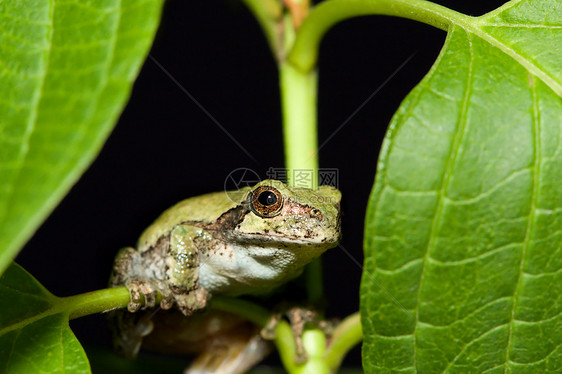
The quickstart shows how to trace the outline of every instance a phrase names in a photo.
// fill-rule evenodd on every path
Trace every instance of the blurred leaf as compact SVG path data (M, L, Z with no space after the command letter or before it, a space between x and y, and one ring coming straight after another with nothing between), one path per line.
M168 374L175 374L182 373L184 369L188 366L189 360L185 357L181 357L166 355L142 351L135 359L124 358L116 354L113 350L108 347L85 345L85 349L91 364L92 373L96 374L100 373L139 374L149 374L153 373Z
M162 0L112 0L66 1L31 0L27 1L0 1L0 126L0 273L6 268L17 252L72 186L96 156L116 121L128 98L134 80L151 44L160 16Z
M440 56L430 72L401 105L390 126L379 161L377 175L367 214L365 241L366 260L362 286L362 313L365 337L363 352L365 371L370 372L436 373L441 372L562 372L562 183L562 0L529 0L510 2L498 10L478 18L463 20L451 28Z
M0 278L0 300L4 300L0 317L0 373L9 373L90 373L89 364L83 349L69 327L68 322L68 313L62 312L58 307L57 298L46 290L28 273L18 265L13 263Z

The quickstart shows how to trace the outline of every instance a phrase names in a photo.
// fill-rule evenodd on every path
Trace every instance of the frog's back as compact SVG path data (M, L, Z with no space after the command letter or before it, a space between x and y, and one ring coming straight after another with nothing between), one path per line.
M169 234L173 228L179 224L187 222L195 222L199 225L203 225L211 223L215 221L224 213L235 207L247 196L249 189L245 188L237 191L226 192L224 191L206 194L186 199L176 204L165 211L143 232L137 244L138 251L144 251L156 244L159 239Z

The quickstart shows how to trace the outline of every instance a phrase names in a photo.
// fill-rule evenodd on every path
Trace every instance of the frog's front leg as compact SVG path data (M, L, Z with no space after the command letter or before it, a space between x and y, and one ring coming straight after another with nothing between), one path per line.
M169 253L166 259L166 279L178 309L185 315L189 315L194 311L205 307L208 299L209 295L205 288L199 284L199 260L200 252L197 246L198 244L212 239L203 229L189 225L178 225L172 231L170 235Z
M153 249L142 253L131 247L121 248L116 257L109 283L111 287L125 286L129 290L130 296L130 300L127 308L129 312L136 312L142 307L142 296L145 299L144 308L150 308L155 307L157 292L161 293L163 297L162 301L164 305L171 303L163 301L170 299L171 292L167 291L167 287L165 283L164 270L165 265L162 257L157 254L161 250Z
M191 314L192 311L203 308L206 304L208 293L198 282L199 266L199 251L197 247L198 242L210 239L203 229L188 225L178 225L171 232L168 237L159 240L155 246L141 253L133 248L123 248L117 255L110 282L110 286L126 286L129 290L131 298L127 308L131 313L139 310L142 304L142 295L145 299L145 308L151 308L155 306L157 291L163 296L160 305L163 309L168 309L175 305L186 315Z

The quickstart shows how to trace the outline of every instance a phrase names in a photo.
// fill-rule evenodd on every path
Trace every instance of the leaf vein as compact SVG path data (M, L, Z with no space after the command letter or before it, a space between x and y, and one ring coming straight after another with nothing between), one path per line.
M8 354L5 366L5 372L9 371L7 369L11 359L12 358L14 354L14 350L16 343L19 338L20 335L22 331L21 329L18 331L17 331L15 336L12 342L12 345L11 345L9 354Z
M384 269L380 267L376 267L375 270L376 272L387 275L392 275L406 269L407 268L411 266L415 263L419 262L423 260L422 258L416 258L414 259L409 261L405 263L394 269Z
M66 368L64 362L64 341L63 337L64 331L64 327L61 326L60 331L60 338L61 356L61 363L60 367L64 374L66 372Z
M439 260L429 256L428 260L436 264L448 266L455 265L462 265L471 263L502 251L507 249L513 245L522 244L522 243L513 242L489 250L480 254L475 256L462 259L463 260L443 261Z
M451 146L443 175L436 209L433 217L429 235L429 239L424 256L421 274L417 292L416 303L415 324L413 333L414 341L414 364L417 372L417 342L416 333L420 320L419 315L421 295L426 268L432 247L434 247L441 214L444 207L444 199L450 178L459 148L462 141L467 123L467 116L469 100L471 93L472 72L474 60L474 56L472 42L470 34L467 34L467 39L470 57L467 68L467 83L461 104L460 116Z
M466 30L471 33L499 49L512 58L525 68L529 72L538 77L558 95L562 95L562 87L561 83L556 81L554 77L550 76L546 71L541 68L532 61L526 58L507 45L503 43L479 27L482 23L478 22L472 24L468 22L459 22L458 24Z
M505 185L508 185L513 179L518 177L526 172L531 169L531 167L528 167L517 170L514 170L507 175L501 180L495 183L492 187L487 190L482 192L475 196L468 198L460 199L456 199L446 196L447 201L454 203L459 205L472 204L476 203L492 194Z
M512 361L509 362L515 365L518 366L532 365L545 361L550 358L550 357L553 353L557 351L558 347L562 346L562 343L561 343L559 344L558 344L544 357L538 360L530 362L524 363L523 363Z
M48 36L45 58L45 65L40 78L41 79L31 114L27 122L20 148L19 160L16 161L19 167L17 169L11 184L8 184L7 196L5 200L7 202L5 210L0 212L0 223L4 221L6 215L14 201L11 197L14 192L14 187L21 174L24 164L29 152L29 140L35 128L38 115L39 107L43 93L50 62L50 58L53 41L53 32L55 5L53 0L49 0L49 15Z
M562 26L556 25L532 24L528 25L522 24L511 24L493 23L489 23L485 22L479 24L482 26L498 27L515 28L536 29L562 29Z
M513 321L515 322L527 325L539 325L548 322L552 321L559 317L562 313L558 312L560 313L555 314L550 317L543 319L535 321L531 321L519 320L517 319Z
M509 296L504 296L489 301L480 306L472 311L461 318L455 320L450 323L442 325L434 325L426 322L420 321L420 324L428 326L439 329L445 329L450 327L454 324L465 320L476 314L489 306L498 302L506 300L512 298Z
M44 294L40 295L28 292L23 291L19 289L8 286L0 283L0 287L12 290L17 293L30 297L49 302L53 301L52 300L48 294Z
M535 278L539 278L543 276L551 275L555 275L561 272L562 270L562 268L559 268L558 270L538 273L533 273L523 272L524 275L528 277Z
M534 140L533 142L534 150L533 154L534 160L533 170L532 177L533 175L531 198L530 212L524 241L521 252L521 257L519 265L519 273L513 296L513 303L511 313L511 320L509 324L508 342L507 342L505 359L506 365L504 373L508 373L508 367L507 363L510 362L510 347L512 342L513 332L513 323L515 319L515 312L523 284L523 275L527 250L531 239L531 234L534 228L534 220L536 212L537 202L537 197L539 190L540 162L540 113L538 109L538 95L536 89L537 82L533 76L530 76L533 105L533 134Z
M447 372L449 368L451 368L455 363L458 358L465 352L467 348L481 339L498 330L506 326L508 324L501 324L491 329L486 331L473 339L466 343L456 356L451 360L447 366L443 371L443 372Z

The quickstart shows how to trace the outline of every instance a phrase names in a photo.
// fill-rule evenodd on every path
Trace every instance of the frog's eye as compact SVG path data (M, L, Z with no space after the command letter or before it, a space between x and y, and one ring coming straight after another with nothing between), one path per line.
M253 212L258 215L265 218L273 217L279 214L283 206L283 196L280 191L270 186L260 186L253 191L250 198L251 202L250 206Z

